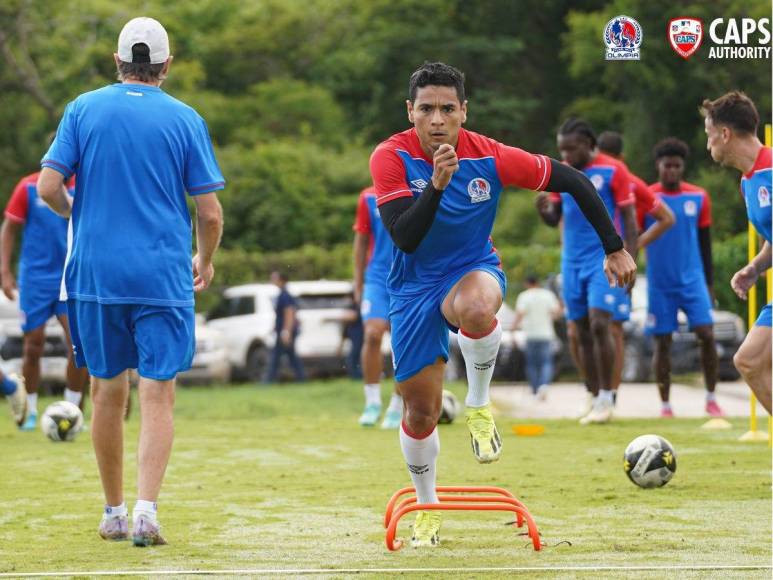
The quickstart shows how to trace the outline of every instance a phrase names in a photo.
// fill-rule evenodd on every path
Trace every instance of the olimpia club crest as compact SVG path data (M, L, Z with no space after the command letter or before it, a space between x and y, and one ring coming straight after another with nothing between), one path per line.
M610 20L606 25L603 36L606 47L605 56L606 60L640 60L640 51L643 35L642 28L636 20L623 14Z
M672 19L669 24L668 35L669 41L672 47L677 54L686 60L698 50L702 42L703 36L703 26L701 20L695 18L681 17Z

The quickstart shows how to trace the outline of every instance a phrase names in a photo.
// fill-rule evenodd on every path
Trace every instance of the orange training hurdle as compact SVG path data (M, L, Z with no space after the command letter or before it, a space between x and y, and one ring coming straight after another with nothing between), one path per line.
M398 522L407 513L419 510L442 510L509 511L515 514L517 527L522 527L525 520L534 551L540 551L542 546L537 526L525 505L506 489L492 486L437 486L439 504L419 504L415 495L403 499L398 503L400 496L416 493L414 487L405 487L394 493L387 504L384 521L386 532L386 546L391 551L399 550L403 545L403 541L395 538ZM488 495L445 495L448 493L482 493Z

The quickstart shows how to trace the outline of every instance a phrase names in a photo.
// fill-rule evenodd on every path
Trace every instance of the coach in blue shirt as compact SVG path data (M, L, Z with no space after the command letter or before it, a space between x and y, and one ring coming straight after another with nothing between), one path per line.
M224 188L224 180L214 155L206 124L195 110L160 90L172 62L167 34L160 23L150 18L135 18L126 24L120 34L115 58L120 82L81 95L67 105L55 139L43 159L37 192L59 215L72 217L73 243L64 274L76 364L87 367L93 378L94 405L91 432L107 505L99 530L104 539L120 540L128 538L128 520L122 488L123 411L128 393L128 369L137 367L140 378L141 425L138 453L138 495L133 514L133 541L139 546L165 543L156 516L156 502L172 447L175 374L190 367L194 351L194 292L209 287L214 274L212 259L222 232L222 211L214 192ZM197 254L191 261L192 229L185 193L194 198L197 214ZM68 196L63 182L77 172L74 198Z

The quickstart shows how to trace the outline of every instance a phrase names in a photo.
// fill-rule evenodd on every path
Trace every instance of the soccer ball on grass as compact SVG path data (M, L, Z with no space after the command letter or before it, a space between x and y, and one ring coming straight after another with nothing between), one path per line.
M75 404L65 401L61 401L50 404L45 410L40 421L41 429L46 436L53 441L72 441L83 428L84 421L82 412Z
M624 471L631 481L638 486L644 488L662 487L673 477L677 465L675 452L671 444L665 439L656 435L649 434L638 437L629 444L624 453Z

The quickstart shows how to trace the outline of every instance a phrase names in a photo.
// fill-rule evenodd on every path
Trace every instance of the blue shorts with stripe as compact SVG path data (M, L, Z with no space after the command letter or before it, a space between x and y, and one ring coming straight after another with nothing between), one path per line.
M52 316L68 315L66 302L60 300L60 285L44 284L33 281L26 281L19 287L19 306L22 318L22 332L28 332L43 326Z
M568 320L578 320L587 316L591 308L614 313L618 298L619 288L611 288L603 269L603 259L578 264L562 263L563 287L563 294Z
M393 353L393 364L395 371L395 381L401 382L411 378L427 366L435 363L438 358L443 358L447 363L449 354L449 330L455 332L459 331L447 322L441 311L443 301L450 290L463 276L472 271L483 271L492 275L499 285L504 298L506 290L506 278L504 272L494 265L481 264L460 271L434 287L428 287L425 292L408 297L391 296L390 307L391 338Z
M615 307L612 320L616 322L624 322L630 320L631 300L631 296L627 288L623 287L616 287L611 289L616 297Z
M687 316L690 329L700 326L713 325L713 311L710 296L705 283L697 283L693 285L678 289L659 289L648 284L648 315L645 332L650 335L658 335L674 333L678 328L678 311L682 310Z
M193 307L176 307L135 304L117 304L105 305L95 302L70 299L68 303L70 327L76 366L87 367L91 375L100 378L112 378L127 369L136 368L141 377L162 381L173 379L180 372L190 368L195 350L195 316Z

